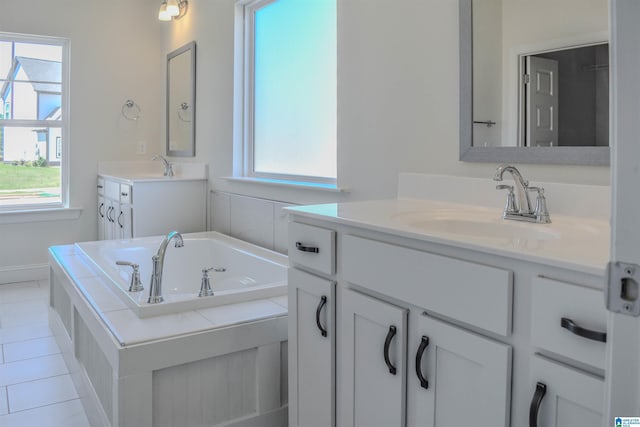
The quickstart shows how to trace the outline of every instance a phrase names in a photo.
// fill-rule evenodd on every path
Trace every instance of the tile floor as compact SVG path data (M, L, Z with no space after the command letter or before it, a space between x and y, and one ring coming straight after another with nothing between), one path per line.
M0 427L31 427L78 427L90 425L57 344L48 325L48 281L38 281L0 285Z

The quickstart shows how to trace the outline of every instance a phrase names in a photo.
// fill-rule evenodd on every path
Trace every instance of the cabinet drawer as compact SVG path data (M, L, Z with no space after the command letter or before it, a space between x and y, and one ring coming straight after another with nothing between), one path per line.
M333 275L335 272L335 231L318 227L293 222L289 224L288 238L289 240L289 249L288 253L290 262L306 267L324 274Z
M104 196L112 200L119 200L120 194L120 184L116 182L109 180L105 180L104 183Z
M128 184L120 184L120 192L119 197L120 203L129 204L133 203L132 202L132 186Z
M538 355L534 355L531 359L531 381L529 398L533 403L538 386L546 390L539 405L533 409L537 416L537 425L542 426L565 427L599 427L603 425L604 379L567 366L556 363ZM524 425L525 420L519 420L513 425Z
M105 183L104 178L100 177L98 177L97 184L97 191L98 195L104 195L105 192L104 185L105 187Z
M348 235L344 237L340 255L340 262L343 278L352 283L413 304L432 312L505 336L511 334L512 316L512 291L513 273L506 270L375 241Z
M556 353L599 368L604 368L605 350L605 343L593 339L602 338L596 336L589 339L578 334L584 334L584 330L606 334L606 313L603 294L601 291L546 278L538 277L533 280L532 289L532 311L531 326L532 342L534 346ZM573 332L561 325L563 318L568 319L564 322L569 328L568 321L572 322L579 329Z

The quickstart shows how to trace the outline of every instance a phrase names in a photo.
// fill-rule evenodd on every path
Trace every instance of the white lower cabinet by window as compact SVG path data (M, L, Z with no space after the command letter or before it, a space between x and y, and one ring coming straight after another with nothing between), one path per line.
M550 360L535 354L531 359L531 400L529 420L529 427L603 427L604 382L603 378L582 371Z
M408 310L348 289L340 294L343 325L339 361L342 365L340 389L344 394L338 419L340 426L358 427L385 426L447 426L464 419L478 426L509 426L511 374L511 347L453 326L420 313Z
M297 427L334 427L335 412L335 282L291 268L288 277L289 299L289 369L293 374L289 376L289 425Z
M177 230L184 233L202 231L206 229L205 209L206 199L206 180L145 180L139 181L99 176L98 181L98 240L122 239L165 234L173 230Z

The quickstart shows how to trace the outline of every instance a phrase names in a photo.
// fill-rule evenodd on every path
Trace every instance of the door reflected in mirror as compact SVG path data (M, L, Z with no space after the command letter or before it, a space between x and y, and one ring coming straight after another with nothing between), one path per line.
M167 54L167 85L166 116L167 126L166 130L167 140L167 155L187 157L195 155L195 41Z
M460 143L462 160L477 161L504 160L516 162L540 163L608 164L609 105L608 0L538 0L534 2L518 0L460 0L461 86L461 104ZM475 148L502 149L506 151L479 150Z

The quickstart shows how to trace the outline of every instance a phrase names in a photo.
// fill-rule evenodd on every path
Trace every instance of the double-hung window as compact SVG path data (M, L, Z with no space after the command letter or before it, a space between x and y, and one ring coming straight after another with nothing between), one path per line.
M0 33L0 211L47 208L66 206L65 176L67 151L65 142L68 137L68 109L67 104L68 78L68 42L63 39Z
M337 172L336 121L336 63L336 0L241 0L237 2L238 23L242 22L242 31L236 31L236 59L242 66L236 66L236 101L243 106L235 109L236 137L241 139L242 153L242 175L246 177L335 185Z

